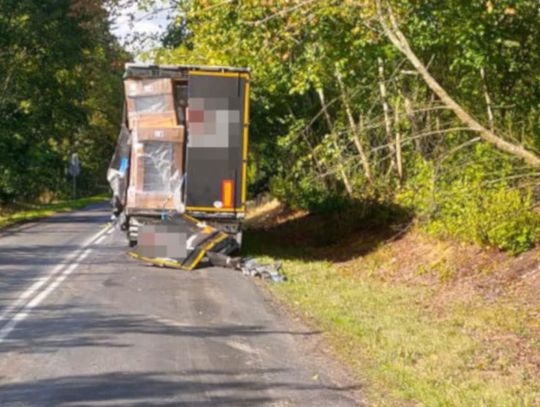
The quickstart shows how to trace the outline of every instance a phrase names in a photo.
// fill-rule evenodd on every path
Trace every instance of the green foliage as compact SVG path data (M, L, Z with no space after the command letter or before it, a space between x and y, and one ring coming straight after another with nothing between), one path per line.
M432 288L382 281L376 276L392 262L391 256L381 248L359 259L355 266L347 270L340 269L329 261L315 260L302 245L287 244L277 235L274 240L268 239L268 231L261 231L258 235L252 232L246 243L253 249L245 254L271 253L272 257L264 260L282 262L289 281L269 287L277 296L323 330L333 351L365 385L363 393L373 405L390 406L413 404L431 406L476 406L489 405L520 406L537 406L540 395L540 388L535 371L518 353L516 349L500 338L506 337L533 338L529 343L534 343L533 324L518 299L510 302L505 298L478 302L460 299L455 307L442 307ZM445 263L434 266L442 282L453 277L453 268ZM496 335L487 335L496 329ZM369 275L372 268L375 276Z
M439 236L457 238L482 245L490 245L517 255L533 246L540 236L540 214L532 210L533 198L530 188L524 192L506 181L508 174L513 172L511 162L507 159L499 157L493 149L480 144L475 150L474 161L467 157L468 164L456 171L436 175L437 169L435 164L418 159L406 186L395 198L398 202L414 210L420 217L428 231Z
M26 222L50 216L56 213L80 209L92 204L105 202L109 198L108 195L98 195L74 200L60 201L44 205L39 205L29 204L10 206L6 208L0 207L0 229L17 223Z
M520 253L532 247L540 235L540 215L531 210L532 204L531 193L525 194L518 190L505 187L485 188L480 185L465 185L458 183L453 183L445 193L452 195L452 199L440 200L438 210L433 219L427 226L428 230L437 234L455 237L485 245L490 245L514 254Z
M292 207L298 209L304 209L314 213L324 213L337 212L345 209L351 204L343 195L330 192L326 187L316 180L303 177L294 182L278 176L274 176L270 182L270 190L271 194L283 202L287 203Z
M67 162L72 152L78 152L83 167L79 183L81 193L92 193L103 189L105 173L112 151L121 115L122 97L121 76L126 55L109 31L108 14L103 0L47 0L38 2L29 0L5 0L0 3L0 115L0 201L35 200L43 194L65 196L70 189L70 181L66 174Z
M450 111L443 107L414 69L381 33L373 1L342 1L291 2L286 0L233 2L197 0L179 2L176 21L169 28L164 47L153 52L157 62L249 66L252 70L253 82L249 176L252 196L268 190L291 206L318 212L341 211L348 201L397 203L413 210L418 218L439 234L495 246L516 253L524 250L537 240L536 215L529 211L540 195L535 177L523 164L488 147ZM540 76L540 13L537 0L472 2L463 0L443 1L389 1L400 26L416 54L428 67L430 72L461 106L502 138L535 151L540 145L540 93L536 85Z

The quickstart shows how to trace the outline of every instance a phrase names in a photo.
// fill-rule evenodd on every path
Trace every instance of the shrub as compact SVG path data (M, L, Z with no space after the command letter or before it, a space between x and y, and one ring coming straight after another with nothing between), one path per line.
M348 198L338 192L330 191L323 186L319 181L310 177L299 178L296 182L277 176L271 179L270 184L270 190L271 194L282 202L286 203L292 207L299 209L303 209L313 213L323 213L338 212L347 208L350 203Z
M518 254L532 247L538 238L540 231L540 215L531 210L532 204L531 194L504 186L486 189L478 185L470 185L465 189L461 189L466 186L461 185L460 191L455 194L453 199L441 200L440 207L433 220L427 225L427 229L437 234L457 237L467 241L496 247L514 254ZM458 189L455 185L451 190L455 191Z
M456 238L474 243L496 247L514 254L518 254L532 247L540 235L540 215L532 210L533 202L531 191L523 191L503 181L491 182L490 178L504 180L511 168L504 162L498 167L493 167L493 161L481 158L489 158L489 152L483 148L477 150L476 160L452 174L446 174L435 177L435 164L420 159L415 162L406 186L397 196L397 202L413 210L427 231L439 236Z

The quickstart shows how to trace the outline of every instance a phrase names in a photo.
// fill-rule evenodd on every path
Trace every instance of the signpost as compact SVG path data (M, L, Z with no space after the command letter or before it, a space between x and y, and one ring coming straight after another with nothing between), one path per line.
M80 173L80 162L77 153L73 153L71 156L69 163L68 169L68 173L72 176L73 186L73 199L77 198L76 197L76 179L77 177Z

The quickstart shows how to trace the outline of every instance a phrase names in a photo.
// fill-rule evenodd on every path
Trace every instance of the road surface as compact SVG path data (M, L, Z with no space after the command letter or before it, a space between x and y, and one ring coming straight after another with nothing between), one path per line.
M190 273L147 266L127 257L125 237L107 226L109 211L104 203L80 211L58 215L39 221L0 231L0 406L220 406L261 405L342 406L357 405L354 398L355 386L338 384L323 357L315 357L309 345L318 334L292 322L273 304L266 291L252 279L230 270L213 268L200 269Z

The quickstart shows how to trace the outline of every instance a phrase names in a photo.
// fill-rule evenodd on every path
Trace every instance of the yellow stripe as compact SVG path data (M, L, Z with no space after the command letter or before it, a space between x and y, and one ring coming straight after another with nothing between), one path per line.
M245 92L244 120L243 137L243 151L242 174L242 194L241 201L243 207L246 201L247 189L247 164L248 152L249 118L249 111L250 83L246 81Z
M134 252L128 252L128 255L136 259L144 261L150 263L174 268L179 269L186 270L188 271L193 269L184 268L180 263L176 262L170 261L163 259L154 258L150 258L143 256L141 256Z
M198 224L200 221L193 217L189 215L184 213L185 214L182 214L183 217L188 220L196 224Z
M201 211L222 212L242 212L245 210L245 206L243 206L239 208L225 208L205 207L186 207L186 210L193 211Z
M238 78L238 77L247 79L248 80L250 77L249 73L233 72L224 72L202 71L189 71L189 75L211 76L228 77Z
M209 250L216 244L228 237L229 236L221 232L221 234L215 239L210 242L201 249L201 251L194 261L189 265L187 269L191 271L198 264L202 258L206 253Z
M197 265L205 254L213 247L218 243L229 236L221 231L218 236L204 246L199 254L191 264L187 266L182 265L181 263L157 258L149 258L138 254L134 252L128 252L128 255L136 259L144 261L150 263L154 264L188 271L192 271Z

